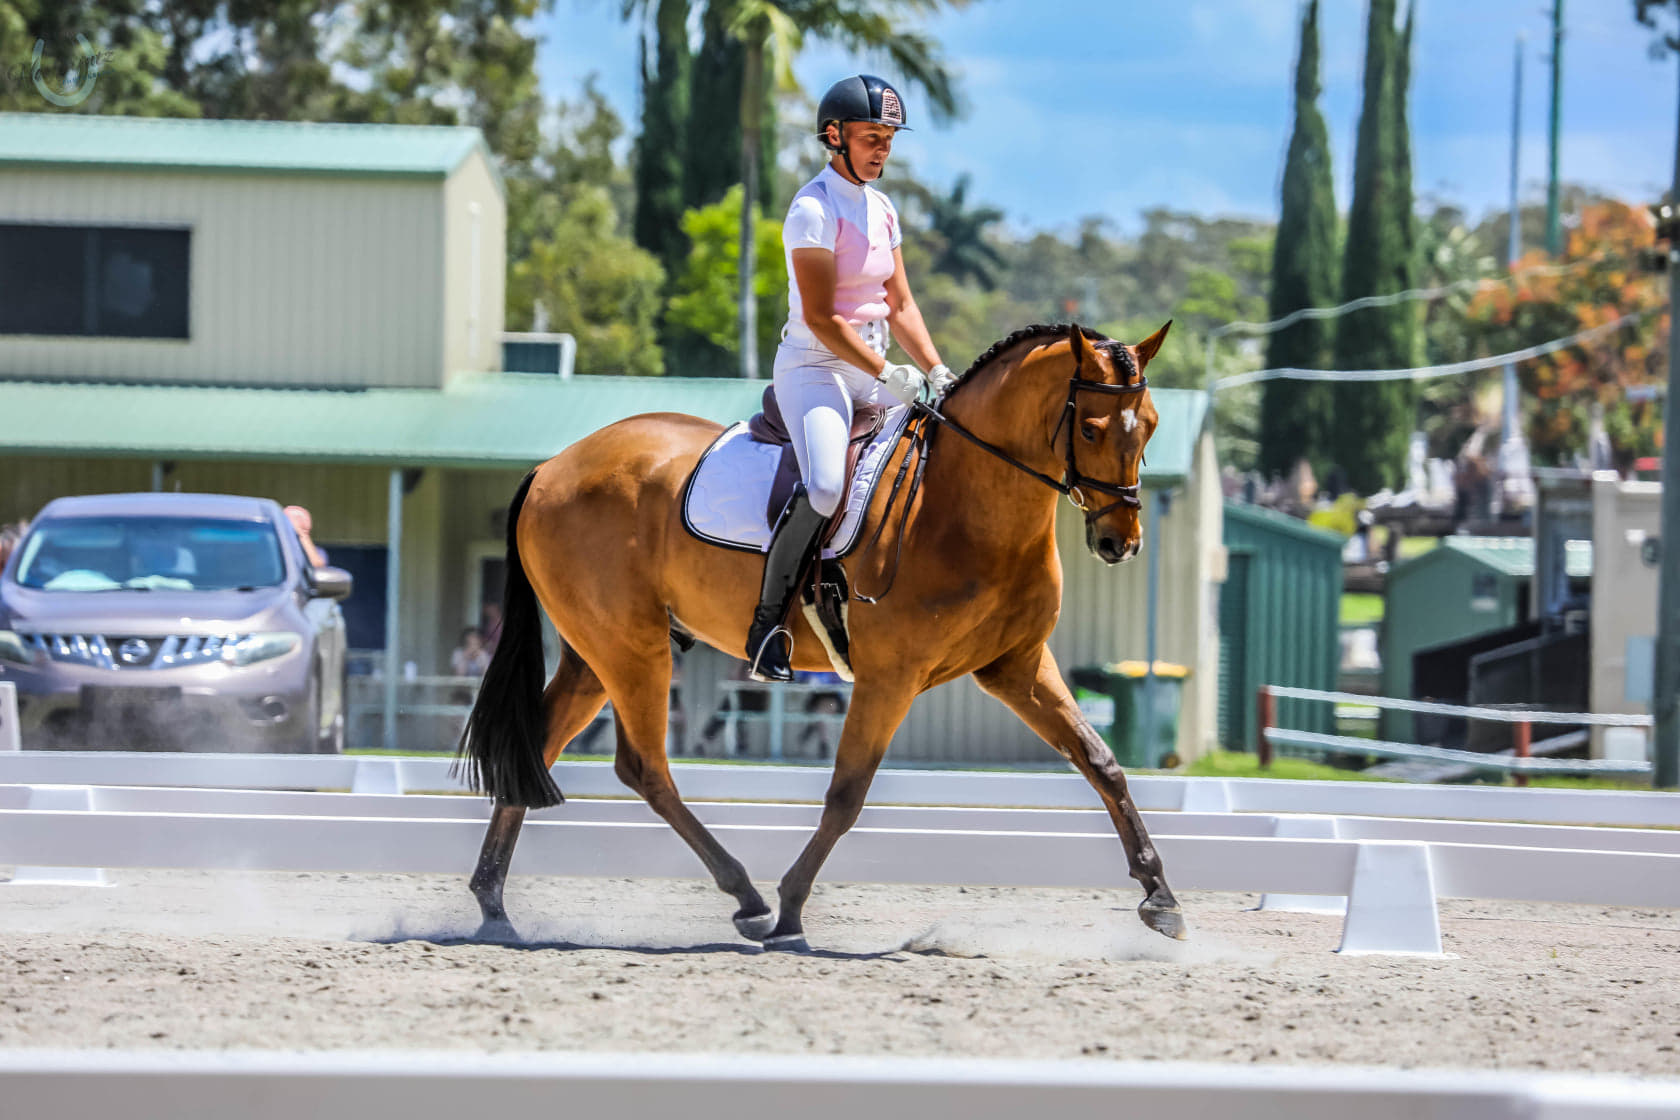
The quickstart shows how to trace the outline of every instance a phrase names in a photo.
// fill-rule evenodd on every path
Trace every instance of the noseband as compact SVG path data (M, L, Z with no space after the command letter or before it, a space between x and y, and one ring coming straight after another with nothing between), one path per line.
M1088 525L1121 506L1140 510L1139 484L1125 485L1092 479L1079 471L1075 461L1075 432L1078 394L1083 391L1116 394L1139 393L1148 388L1148 382L1136 368L1128 351L1118 344L1108 351L1125 367L1121 375L1131 374L1135 379L1118 384L1090 381L1082 378L1082 349L1074 337L1071 345L1075 358L1075 370L1069 381L1066 403L1050 440L1051 447L1065 425L1068 429L1065 472L1060 480L1033 469L994 445L985 441L941 413L935 407L918 402L912 407L936 420L957 434L1069 498L1070 502L1084 513ZM1086 496L1087 491L1113 496L1116 500L1093 511Z

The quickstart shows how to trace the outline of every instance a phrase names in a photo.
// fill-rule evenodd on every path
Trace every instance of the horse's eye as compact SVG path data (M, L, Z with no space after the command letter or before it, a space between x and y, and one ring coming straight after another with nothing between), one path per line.
M1098 437L1098 431L1096 426L1092 421L1086 420L1081 423L1081 433L1084 439L1088 442L1095 442Z

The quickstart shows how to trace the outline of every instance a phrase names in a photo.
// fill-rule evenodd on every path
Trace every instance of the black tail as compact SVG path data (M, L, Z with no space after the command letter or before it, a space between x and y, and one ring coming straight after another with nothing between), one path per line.
M498 803L535 808L551 806L565 800L542 761L546 732L542 708L544 666L539 605L521 562L517 546L517 520L535 474L534 470L523 479L510 505L507 523L506 579L504 588L502 630L457 750L454 773L476 791L491 795Z

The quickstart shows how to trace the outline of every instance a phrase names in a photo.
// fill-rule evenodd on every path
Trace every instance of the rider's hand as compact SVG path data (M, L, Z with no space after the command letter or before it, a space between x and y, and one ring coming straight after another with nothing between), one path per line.
M947 366L942 363L933 368L927 375L928 384L932 394L936 400L942 397L957 383L958 379Z
M889 363L884 366L878 377L889 393L905 404L914 403L927 383L927 377L913 365Z

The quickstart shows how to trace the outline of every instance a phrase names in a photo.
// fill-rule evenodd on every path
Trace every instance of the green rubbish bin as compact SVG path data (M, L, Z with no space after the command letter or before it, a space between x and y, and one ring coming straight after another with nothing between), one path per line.
M1147 674L1147 665L1141 661L1123 661L1104 666L1084 666L1075 668L1069 673L1076 700L1088 720L1110 746L1122 767L1149 768L1173 768L1179 763L1176 747L1181 696L1187 667L1157 660L1152 684ZM1146 695L1152 696L1152 717L1146 742L1145 738Z

